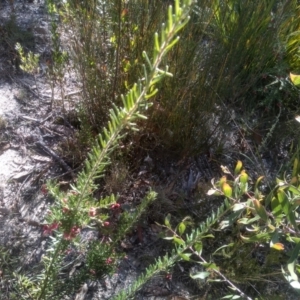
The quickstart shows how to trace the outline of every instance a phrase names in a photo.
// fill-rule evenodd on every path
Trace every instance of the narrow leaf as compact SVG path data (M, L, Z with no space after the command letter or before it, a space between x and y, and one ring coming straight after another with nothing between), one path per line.
M295 261L292 262L287 265L287 267L292 279L295 281L298 281L298 276L296 274L294 268L295 270Z
M205 263L201 263L204 267L210 270L215 270L219 271L219 268L215 263L209 262Z
M173 240L176 244L184 246L185 244L184 240L180 239L181 238L174 237Z
M300 289L300 283L297 281L294 281L290 282L290 284L293 288L298 289Z
M246 184L248 180L248 175L244 169L242 172L241 170L240 181L241 183Z
M179 253L179 255L182 259L186 261L190 261L190 254L187 254Z
M272 213L276 216L280 215L282 212L282 208L279 201L277 197L273 197L271 201L271 203Z
M299 162L297 158L296 157L293 164L293 168L292 177L293 177L297 176L298 172L298 168Z
M257 189L259 184L262 180L264 177L265 176L261 176L256 180L255 187L255 191Z
M203 247L203 244L200 242L198 242L194 244L194 250L198 253L196 254L201 255Z
M203 271L204 272L200 272L194 275L190 275L191 278L196 279L201 279L203 280L209 276L210 274L209 272Z
M259 234L248 237L247 237L240 235L241 238L243 242L248 243L256 242L260 242L269 240L270 236L270 234L268 233L259 233Z
M254 199L253 201L255 209L257 213L263 221L267 222L268 220L268 216L265 209L257 199Z
M237 175L240 173L242 166L243 165L241 161L239 160L237 163L236 168L235 166L234 174Z
M229 198L232 196L232 189L229 184L225 183L222 185L222 190L225 196Z
M186 226L182 221L178 226L179 234L181 235L185 232Z
M218 192L216 189L210 189L207 193L208 197L209 196L213 195Z
M300 249L300 243L298 243L293 250L288 261L288 264L294 262L298 257Z
M171 216L169 213L166 217L164 222L167 227L170 228L171 226L170 222Z
M237 203L233 205L232 210L235 211L239 211L245 208L245 204L243 203Z
M277 192L277 197L283 211L287 216L289 214L290 204L287 197L285 193L282 189L279 189Z
M289 186L288 190L294 194L296 197L296 195L300 195L300 190L294 186L292 185L290 186Z

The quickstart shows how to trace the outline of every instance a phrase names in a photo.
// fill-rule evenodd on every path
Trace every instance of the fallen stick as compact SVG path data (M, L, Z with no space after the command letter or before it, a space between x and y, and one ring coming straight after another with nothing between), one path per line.
M71 174L71 175L74 180L76 176L75 175L72 169L65 163L63 159L59 157L56 153L44 144L43 141L39 140L40 141L35 142L36 145L41 147L44 151L56 160L64 169L66 171Z

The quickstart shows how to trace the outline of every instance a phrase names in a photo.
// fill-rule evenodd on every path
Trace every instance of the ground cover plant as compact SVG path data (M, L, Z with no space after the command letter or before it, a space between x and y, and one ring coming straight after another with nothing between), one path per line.
M283 131L284 136L295 136L288 155L293 163L276 183L265 176L265 186L261 187L263 168L257 163L255 172L247 172L239 159L232 173L239 151L245 160L264 161L262 156L271 144L279 140L279 127L293 121L298 109L299 92L298 87L298 1L176 1L171 8L168 1L115 1L92 2L70 1L63 3L48 1L52 38L52 60L47 70L52 92L50 110L60 105L66 115L71 108L76 110L80 128L76 147L91 154L80 153L80 158L87 157L83 169L72 183L70 189L64 192L55 181L43 187L43 192L52 196L55 200L43 226L42 235L48 239L47 250L39 265L23 274L14 273L12 291L8 293L12 299L21 294L24 299L74 299L77 290L88 280L98 280L113 272L125 255L119 246L141 218L148 215L152 205L163 198L158 191L149 190L139 205L126 208L116 194L104 195L97 191L109 169L112 177L122 168L122 161L133 155L135 160L141 162L137 149L145 149L140 156L148 154L143 161L149 169L139 171L147 173L153 169L152 149L157 145L182 157L209 150L209 164L223 156L235 155L228 167L222 166L223 178L213 181L208 194L225 198L204 215L200 215L199 204L193 205L191 190L197 190L199 175L190 173L183 188L185 195L178 193L172 213L159 212L164 218L153 218L160 229L160 236L170 242L162 256L152 260L145 272L127 288L114 295L114 299L130 299L155 275L170 275L177 266L194 265L189 277L196 282L198 297L233 299L266 299L261 282L287 282L284 290L293 295L299 288L298 274L299 236L298 228L299 164L298 136L294 129ZM64 92L64 73L67 68L75 70L81 84L82 100L69 104ZM22 69L29 73L38 58L30 52L26 55L22 46L17 44ZM16 268L17 263L3 251L0 268L10 270ZM69 276L65 270L78 259L85 262ZM60 103L55 102L54 91L59 86L61 93ZM84 239L85 230L92 232L90 239ZM106 190L119 191L112 184ZM180 30L180 41L175 37ZM259 249L266 249L262 256ZM182 201L188 209L182 209ZM192 203L186 204L187 197Z

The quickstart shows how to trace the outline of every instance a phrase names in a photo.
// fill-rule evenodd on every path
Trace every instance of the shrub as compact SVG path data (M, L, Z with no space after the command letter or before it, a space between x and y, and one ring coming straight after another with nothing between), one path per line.
M76 182L68 192L62 192L56 183L49 184L44 192L48 192L54 197L55 201L46 219L47 223L43 226L43 235L52 239L42 260L43 268L39 274L30 274L30 277L16 274L18 281L18 287L23 293L25 299L62 299L63 296L72 294L87 278L100 278L112 271L122 254L117 251L117 246L140 217L150 203L154 201L156 196L155 192L150 191L133 213L123 211L115 196L111 195L98 200L93 197L98 186L96 180L103 175L105 168L110 164L111 154L117 146L119 141L126 133L126 127L137 131L136 120L147 118L142 114L145 109L150 104L148 100L158 92L156 86L165 76L172 75L166 70L161 69L163 58L166 54L179 40L175 35L185 26L189 19L188 15L192 4L189 0L184 1L182 7L177 0L174 9L170 6L168 10L167 24L162 26L160 34L156 33L154 37L154 45L153 58L149 58L146 52L142 52L146 63L144 70L144 77L130 89L126 96L122 96L123 107L119 109L116 105L110 110L108 126L103 130L103 134L98 137L85 163L85 169L79 173ZM76 257L80 253L86 263L84 268L67 278L62 270L69 264L68 255L73 253ZM90 241L79 241L80 234L87 226L95 228L102 240L95 238Z
M298 225L299 213L300 177L299 158L295 157L292 173L281 180L277 179L277 184L267 195L263 195L260 186L264 176L259 177L253 185L249 176L243 168L242 162L239 160L232 174L227 167L222 166L224 176L218 181L211 180L213 187L208 192L209 196L216 195L225 198L224 203L203 222L196 224L188 216L175 226L170 214L167 215L163 225L165 239L173 242L173 250L163 257L157 259L137 281L126 291L121 292L115 299L124 299L133 291L143 284L155 273L168 272L173 265L179 262L188 262L197 266L198 271L189 275L195 280L200 280L203 284L211 282L224 282L232 291L224 295L224 290L218 292L218 297L224 296L224 299L251 299L246 290L256 297L252 291L262 291L262 296L266 297L264 278L279 282L280 272L294 289L299 290L300 286L298 279L299 272L298 265L298 257L300 251ZM258 247L266 249L263 254L259 253ZM249 282L253 282L254 289L249 289ZM212 242L206 242L212 238Z
M231 120L231 106L243 105L247 113L262 107L278 115L277 105L284 105L293 95L289 85L280 86L272 84L276 78L282 78L286 73L284 54L283 32L292 32L298 26L292 12L295 7L294 1L263 1L209 0L196 2L191 15L191 20L181 35L182 43L174 47L163 60L170 65L170 71L175 75L175 80L166 80L160 87L161 92L153 98L154 105L149 111L151 116L147 122L139 125L145 131L158 137L160 142L179 152L187 154L210 148L220 141L227 134L225 125ZM140 68L143 59L141 53L151 45L151 38L163 19L164 8L168 5L168 1L127 1L115 0L109 1L88 3L79 1L73 1L62 4L57 8L62 20L62 27L67 38L69 55L82 85L83 97L81 102L77 104L81 116L83 131L99 132L108 117L108 111L114 104L121 105L120 100L115 96L129 90L141 75ZM237 112L243 114L245 110Z

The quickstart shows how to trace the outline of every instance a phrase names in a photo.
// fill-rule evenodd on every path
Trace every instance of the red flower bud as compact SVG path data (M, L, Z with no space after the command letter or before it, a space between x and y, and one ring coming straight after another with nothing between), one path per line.
M118 203L116 203L112 205L111 208L114 209L119 209L120 208L120 204Z
M47 236L51 235L53 231L58 229L59 225L59 223L58 222L54 222L54 223L48 225L48 224L43 226L43 236Z
M71 240L77 236L77 234L81 233L80 232L80 228L77 226L73 226L70 231L71 232L65 232L63 236L65 238L63 239L70 240Z
M89 271L92 275L96 275L96 271L92 269L89 270Z
M70 211L71 210L67 207L63 207L62 211L64 212L62 213L69 213Z
M41 192L45 195L49 194L48 193L48 189L46 184L43 184L41 187Z
M114 261L110 258L107 258L106 260L106 264L110 264Z

